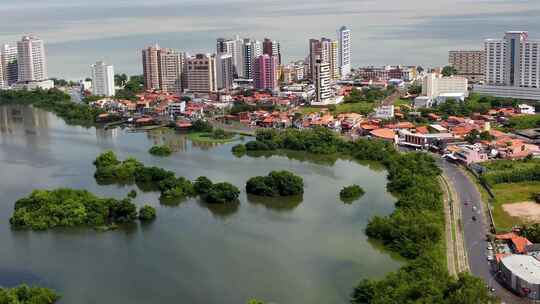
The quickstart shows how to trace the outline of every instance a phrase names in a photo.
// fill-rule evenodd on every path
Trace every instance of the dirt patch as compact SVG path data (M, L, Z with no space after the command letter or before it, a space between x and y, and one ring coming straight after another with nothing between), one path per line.
M533 202L522 202L520 203L504 204L502 207L504 211L513 217L521 218L523 220L527 222L540 222L540 204Z

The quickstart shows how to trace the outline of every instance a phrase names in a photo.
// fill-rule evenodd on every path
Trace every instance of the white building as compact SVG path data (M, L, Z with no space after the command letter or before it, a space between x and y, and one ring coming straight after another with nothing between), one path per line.
M339 65L341 77L347 77L351 72L351 30L344 26L338 30L339 55Z
M435 99L440 96L444 94L460 94L466 97L468 96L468 81L466 78L457 76L453 77L445 77L431 73L430 73L425 76L423 80L422 91L422 96L426 96L432 99Z
M232 54L228 53L217 54L216 61L217 85L217 89L231 89L233 85L234 75L234 67L233 58Z
M179 101L181 102L170 103L167 107L167 111L169 115L174 116L178 116L185 112L186 104L186 102L184 101Z
M21 40L17 44L18 62L18 82L39 82L48 79L44 43L44 41L34 36L23 36Z
M105 64L103 61L99 61L91 66L92 90L92 94L98 96L103 96L110 97L115 95L114 70L113 66Z
M518 104L519 112L519 113L524 114L530 115L534 115L536 114L535 107L527 104L520 104L519 106Z
M252 40L248 39L244 39L243 49L244 73L243 78L253 79L253 67L255 58L259 57L262 53L262 45L260 41Z
M244 72L244 40L237 36L233 39L229 39L219 38L217 40L217 56L219 57L220 54L230 54L232 57L234 72L235 77L245 77Z
M18 81L18 80L17 47L7 44L3 44L0 50L0 60L2 67L2 73L0 73L0 78L2 78L5 86L10 86Z
M395 111L394 105L383 105L376 108L375 117L381 119L390 119L394 118L394 109Z
M504 39L488 39L484 42L486 57L486 86L475 86L474 90L480 93L492 95L500 97L506 97L538 100L540 93L540 40L529 40L527 31L510 31L505 33Z

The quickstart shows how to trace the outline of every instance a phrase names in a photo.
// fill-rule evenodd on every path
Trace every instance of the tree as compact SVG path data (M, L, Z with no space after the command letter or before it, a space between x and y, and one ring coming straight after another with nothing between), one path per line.
M0 288L0 304L52 304L56 302L60 299L60 295L54 291L50 289L37 287L30 287L26 285L21 285L16 287L10 288Z
M139 219L142 221L150 221L155 219L156 217L156 211L154 207L148 205L144 205L146 206L141 207L139 211Z
M535 224L521 227L521 232L523 236L533 243L540 243L540 224Z
M221 183L217 183L213 185L204 198L208 203L214 203L221 204L235 202L238 198L240 193L239 189L230 183L223 182Z
M409 85L408 89L408 93L412 95L418 95L422 93L422 85L414 83L410 85Z
M197 132L211 133L213 131L213 127L208 121L202 120L201 121L200 119L193 122L191 128L192 131Z
M208 193L211 189L213 185L212 181L206 177L205 176L201 176L196 179L193 185L194 189L197 194L202 195L208 194Z
M132 190L128 193L127 197L131 199L133 199L137 197L137 192L136 190Z
M288 171L273 171L267 176L261 176L250 178L246 184L246 193L262 196L290 196L303 194L304 188L303 190L304 184L302 178Z
M471 130L464 138L465 140L471 144L473 144L477 143L480 139L480 132L476 129Z
M128 78L126 74L115 74L114 77L114 81L116 86L121 87L125 85L128 80Z
M166 156L170 156L172 153L173 152L171 148L167 146L163 145L159 146L154 146L150 148L149 153L155 156L165 157Z
M350 186L344 187L340 192L340 199L345 202L351 202L361 197L365 192L359 185L352 185Z
M449 77L458 74L458 72L456 68L452 66L445 66L442 71L442 75L446 77Z

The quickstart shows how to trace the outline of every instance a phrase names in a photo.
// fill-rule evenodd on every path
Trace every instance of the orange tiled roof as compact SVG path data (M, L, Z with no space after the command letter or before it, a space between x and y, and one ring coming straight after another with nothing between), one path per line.
M416 132L422 134L428 134L429 132L428 128L425 126L418 126L420 127L416 127Z
M385 139L389 139L393 140L395 136L395 132L393 130L385 128L379 128L381 129L376 129L370 132L370 134L376 137Z

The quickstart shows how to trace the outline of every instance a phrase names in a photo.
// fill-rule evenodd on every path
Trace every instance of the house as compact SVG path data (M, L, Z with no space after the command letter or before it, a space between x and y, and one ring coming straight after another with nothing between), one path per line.
M469 165L475 163L484 162L489 160L487 152L484 151L480 145L460 145L448 147L448 150L452 152L450 158L459 162Z
M394 105L383 105L381 106L376 108L374 117L375 116L376 118L385 119L390 119L394 118Z
M396 134L394 130L386 128L380 128L372 131L369 134L374 137L380 139L388 141L392 141L392 142L396 140Z

